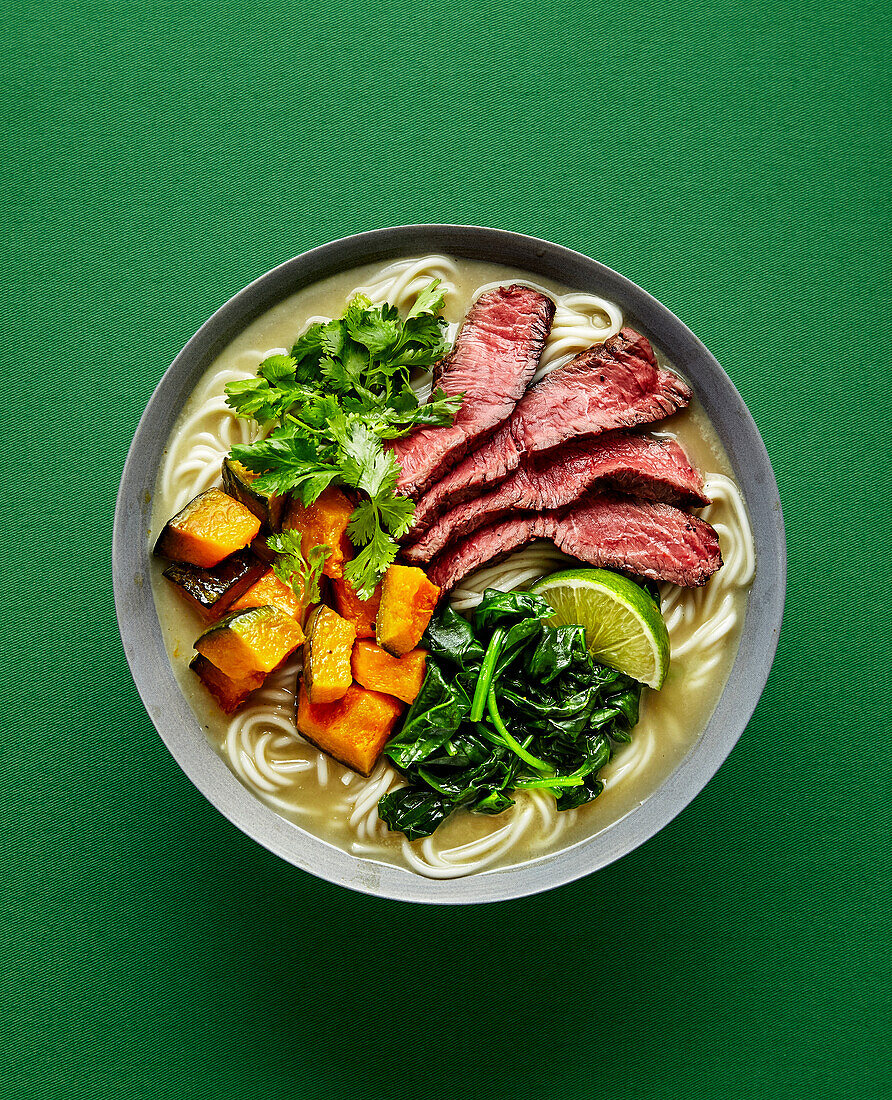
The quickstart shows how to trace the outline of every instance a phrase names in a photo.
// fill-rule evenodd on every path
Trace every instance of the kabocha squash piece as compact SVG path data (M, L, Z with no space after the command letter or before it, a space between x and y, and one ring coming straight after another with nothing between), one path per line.
M284 513L285 498L275 494L265 494L253 488L253 484L260 475L231 458L227 457L223 462L222 469L223 488L230 495L241 502L255 514L269 531L279 531Z
M325 545L331 547L323 568L323 574L332 578L344 578L344 563L352 558L352 545L347 534L347 526L355 507L338 488L329 487L308 507L296 500L292 500L282 528L298 531L303 536L303 547L306 554L314 546Z
M224 674L237 681L244 680L259 673L264 676L286 659L304 640L303 631L295 619L280 608L263 606L231 612L204 632L195 643L196 650Z
M164 570L163 575L179 588L181 592L208 622L217 619L247 590L258 581L266 567L250 550L243 550L229 556L211 569L207 569L181 562L174 562ZM260 602L276 602L267 600Z
M260 520L243 504L218 488L211 488L192 500L167 523L156 543L154 551L157 555L176 561L185 562L204 568L212 568L231 554L246 547L260 531Z
M226 675L199 653L190 661L190 666L217 702L224 713L231 714L244 704L250 693L261 686L265 678L264 673L257 673L239 680L235 680Z
M353 649L351 663L354 680L362 686L372 690L392 695L410 705L419 693L425 676L427 651L423 649L415 649L401 657L395 657L372 642L358 639Z
M305 606L292 587L278 578L272 570L268 569L242 594L230 605L232 610L268 605L280 608L302 623L305 612Z
M332 703L316 704L310 700L305 684L301 684L297 705L296 726L302 736L322 750L366 777L370 775L381 753L404 709L403 704L392 696L369 690L352 683L342 698Z
M306 625L303 680L309 699L314 703L330 703L344 696L352 682L351 655L356 635L355 626L325 605L319 605L309 618Z
M440 588L428 580L421 568L394 564L387 569L381 583L382 594L376 625L376 639L379 646L398 657L408 653L417 646L432 616L440 595Z
M381 589L378 585L369 600L360 600L352 585L345 578L332 580L331 584L334 603L340 615L354 624L357 638L375 638L375 625L381 598Z

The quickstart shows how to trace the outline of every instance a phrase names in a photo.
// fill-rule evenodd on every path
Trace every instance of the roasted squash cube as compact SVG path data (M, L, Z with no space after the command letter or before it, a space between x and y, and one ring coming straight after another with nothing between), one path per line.
M370 775L383 749L403 711L403 704L393 697L352 684L342 698L332 703L316 704L311 701L306 689L306 685L302 683L299 691L296 720L297 729L306 740L366 777Z
M354 624L357 638L375 638L375 625L381 598L381 589L379 584L368 600L361 600L352 585L345 579L334 579L331 584L334 603L340 615Z
M174 562L164 570L163 575L172 582L208 622L217 619L247 590L260 578L266 566L249 550L243 550L231 555L212 568L207 569L181 562Z
M305 612L305 606L292 587L280 580L271 569L267 569L231 606L232 610L268 605L280 608L301 622Z
M353 677L356 682L369 689L390 694L409 704L414 701L420 690L425 676L427 651L423 649L415 649L401 657L395 657L370 641L358 640L354 646L351 659Z
M199 653L190 662L190 666L226 714L232 714L246 701L250 693L261 686L265 678L264 673L256 673L239 680L235 680L226 675Z
M231 458L227 457L222 464L222 477L224 490L251 510L268 530L273 531L279 530L284 511L285 498L275 494L266 494L258 491L252 486L260 475Z
M381 582L382 595L376 623L376 638L377 644L395 656L402 656L416 647L432 616L440 595L440 588L431 582L420 568L394 564L387 569Z
M329 703L343 697L352 682L351 655L356 635L355 626L325 605L319 605L307 621L303 679L310 699L313 703Z
M244 680L258 674L265 675L284 661L304 640L303 631L295 619L280 608L264 606L231 612L201 635L195 643L196 650L224 674L237 681Z
M330 487L323 491L313 504L306 506L292 499L283 528L300 532L305 555L314 547L326 544L330 549L323 568L324 575L334 578L343 578L345 562L352 558L352 545L347 534L347 527L355 506L338 488Z
M175 561L186 562L204 568L212 568L231 554L246 547L259 532L260 520L243 504L220 489L212 488L192 500L166 524L155 545L154 552L158 555Z

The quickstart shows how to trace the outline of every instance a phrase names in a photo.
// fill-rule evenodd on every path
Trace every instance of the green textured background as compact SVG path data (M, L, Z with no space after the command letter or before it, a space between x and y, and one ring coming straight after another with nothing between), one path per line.
M878 1097L887 1095L889 726L888 463L888 26L881 2L568 3L336 4L21 1L3 4L3 335L13 382L3 385L6 521L0 890L8 1067L0 1073L0 1096L13 1098L487 1097ZM719 776L672 825L616 865L551 894L491 907L428 909L355 896L288 867L237 832L191 787L155 734L129 677L115 625L108 563L113 503L126 450L143 407L169 361L207 315L251 278L308 247L365 228L425 220L467 222L527 231L584 251L634 278L678 313L719 357L749 403L775 464L788 526L791 584L777 663L754 720Z

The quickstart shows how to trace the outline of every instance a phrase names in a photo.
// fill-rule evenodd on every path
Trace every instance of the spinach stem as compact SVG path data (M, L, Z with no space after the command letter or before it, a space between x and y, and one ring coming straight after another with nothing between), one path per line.
M583 778L575 775L560 776L524 779L517 780L514 784L514 788L527 789L549 789L579 786L583 784Z
M533 768L544 776L551 776L555 773L552 767L532 754L514 738L503 722L498 711L494 687L490 686L487 695L486 702L487 710L497 732L511 750Z
M504 643L505 631L501 626L494 630L486 651L477 680L469 714L470 721L481 722L487 703L487 696L492 684L494 672Z

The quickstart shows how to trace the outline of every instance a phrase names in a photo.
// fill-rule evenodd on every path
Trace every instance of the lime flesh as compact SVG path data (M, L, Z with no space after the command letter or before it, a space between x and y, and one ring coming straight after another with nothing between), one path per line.
M535 584L530 590L545 600L555 609L551 621L554 625L579 624L585 628L587 647L594 660L618 670L655 689L662 687L669 669L670 647L668 633L659 609L646 591L624 576L600 568L563 571L549 575Z

